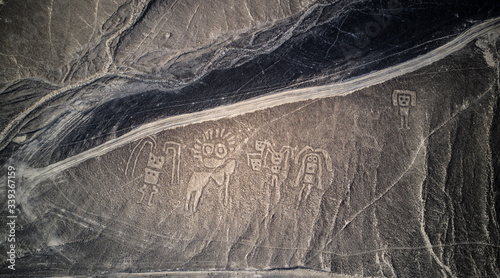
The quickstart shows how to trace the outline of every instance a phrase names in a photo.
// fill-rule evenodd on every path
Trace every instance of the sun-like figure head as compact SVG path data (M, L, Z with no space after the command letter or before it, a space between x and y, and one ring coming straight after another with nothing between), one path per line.
M202 162L205 167L213 169L218 167L222 165L226 160L230 152L234 151L235 140L235 136L230 132L225 132L225 129L218 129L218 128L214 130L209 129L204 133L203 132L201 140L196 138L196 143L193 150L194 158L198 159Z

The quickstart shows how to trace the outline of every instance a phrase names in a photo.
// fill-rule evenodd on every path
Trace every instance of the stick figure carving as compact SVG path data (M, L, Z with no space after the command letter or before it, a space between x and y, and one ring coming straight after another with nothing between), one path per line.
M167 158L171 158L171 163L169 163L171 168L171 174L170 183L173 184L179 183L179 173L181 149L181 144L174 142L165 142L161 154L162 155L157 155L157 143L155 137L150 136L139 141L139 142L134 148L127 162L125 171L125 175L133 177L139 160L143 156L143 152L146 147L149 149L149 153L146 166L144 169L144 184L137 191L141 192L141 197L137 203L142 204L146 195L150 193L147 203L148 207L153 205L153 196L159 192L158 184L161 172L165 166Z
M196 143L193 150L194 158L199 160L203 167L200 171L194 171L188 183L187 194L186 198L185 209L189 211L196 212L200 200L204 189L212 179L218 187L223 185L224 191L223 204L227 205L229 198L229 192L228 188L231 175L235 172L236 161L232 159L228 159L229 155L234 151L235 140L235 136L230 132L225 133L225 129L215 129L217 130L208 129L202 136L202 141L196 138Z
M394 90L392 97L392 101L394 106L400 106L399 114L401 118L400 119L400 125L399 129L409 129L409 112L410 106L416 106L416 92L407 90Z
M328 172L332 172L333 168L331 159L327 151L322 149L314 149L310 146L306 146L299 152L295 158L295 164L299 164L300 160L300 169L295 182L296 187L302 186L299 196L297 207L299 207L303 199L306 201L313 187L317 187L318 189L323 190L323 172L325 167ZM306 190L304 198L302 196Z
M279 152L275 151L270 142L266 141L255 141L255 149L259 153L247 153L247 164L255 171L261 171L265 168L270 176L270 186L276 191L276 202L279 202L280 198L281 184L288 177L289 167L289 160L292 155L292 148L289 146L283 146Z

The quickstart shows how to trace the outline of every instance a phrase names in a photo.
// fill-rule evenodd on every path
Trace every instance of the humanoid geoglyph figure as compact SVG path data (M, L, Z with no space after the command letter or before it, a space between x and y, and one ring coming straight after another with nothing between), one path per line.
M234 151L235 137L231 132L225 132L225 129L209 129L203 134L201 138L197 139L193 149L194 158L198 159L201 163L202 167L194 171L189 180L188 185L185 205L185 209L190 211L195 212L197 208L204 189L212 179L218 186L224 185L224 197L223 204L227 205L229 196L229 192L228 188L230 177L234 173L236 165L236 161L232 159L228 159L229 155Z
M137 203L142 204L147 196L147 202L148 206L153 206L153 196L159 192L159 185L160 175L164 170L166 168L170 168L170 173L166 173L170 176L169 183L174 184L179 183L179 174L181 147L180 143L172 142L165 142L162 149L158 144L156 138L152 136L149 136L139 141L139 142L134 148L127 162L125 174L133 178L135 174L136 167L146 161L143 174L144 176L142 186L136 190L141 194L141 195Z
M404 90L394 90L392 97L392 101L394 106L399 106L400 108L399 115L400 113L400 129L409 129L409 112L411 106L416 106L416 94L414 91Z
M247 163L254 171L261 172L265 172L269 177L268 183L274 193L276 203L279 202L281 193L281 186L284 180L287 178L289 170L289 160L292 155L292 148L289 146L283 146L279 152L275 151L271 143L267 141L255 141L255 147L256 153L247 153Z
M299 173L298 173L295 184L296 187L301 187L298 200L297 207L301 205L302 201L306 201L313 187L315 187L320 190L324 190L324 182L323 180L325 171L331 173L333 169L332 161L327 151L322 149L313 149L312 147L306 146L299 152L295 158L295 164L300 165Z

